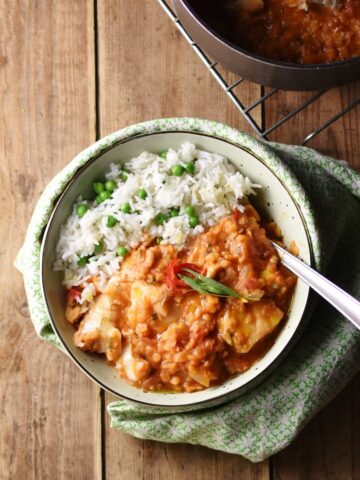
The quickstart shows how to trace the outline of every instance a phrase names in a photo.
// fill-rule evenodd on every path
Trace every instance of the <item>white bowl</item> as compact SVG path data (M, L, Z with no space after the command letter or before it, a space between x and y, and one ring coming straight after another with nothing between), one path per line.
M285 243L295 240L300 252L300 257L308 263L312 264L312 248L308 226L295 198L306 196L301 187L293 176L275 155L261 143L238 131L217 123L193 119L170 119L149 122L133 126L110 135L87 149L74 159L75 163L83 165L69 183L54 209L43 238L41 260L43 294L47 305L52 325L65 349L74 362L91 378L103 388L123 398L151 406L189 409L200 408L223 402L243 393L260 381L277 364L297 332L307 303L309 288L299 280L296 287L287 320L270 350L246 372L236 375L221 385L192 393L161 393L145 392L128 384L118 377L117 372L107 364L103 356L86 353L78 349L73 342L73 327L65 320L65 291L61 284L62 275L53 271L55 246L58 239L60 226L64 223L79 195L90 196L92 182L102 176L111 162L124 162L146 150L156 152L172 147L176 148L186 141L194 142L200 149L220 153L228 158L242 173L263 186L260 192L254 199L258 208L278 224L283 234Z

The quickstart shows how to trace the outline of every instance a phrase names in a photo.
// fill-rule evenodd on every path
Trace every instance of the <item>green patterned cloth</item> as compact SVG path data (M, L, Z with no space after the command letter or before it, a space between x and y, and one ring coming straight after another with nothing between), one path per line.
M119 400L108 405L112 426L137 437L167 442L183 442L202 445L227 452L239 454L254 462L260 461L286 447L313 416L341 390L360 368L360 333L328 304L319 299L313 310L305 331L293 349L267 379L250 392L223 405L191 412L177 412L141 406ZM316 254L316 263L330 278L356 297L360 297L360 175L341 162L322 155L308 148L269 144L268 151L276 153L290 169L305 190L313 209L305 216L311 223L314 218L318 229L310 228ZM147 131L170 130L174 128L209 133L244 144L254 150L264 148L249 136L221 124L193 119L167 119L134 126L116 133L83 152L52 180L39 200L29 227L24 245L15 263L23 274L31 317L39 337L61 346L52 330L40 290L40 238L56 199L75 172L95 153L124 137ZM297 183L292 180L287 185L294 197ZM304 212L310 207L297 196L297 201Z

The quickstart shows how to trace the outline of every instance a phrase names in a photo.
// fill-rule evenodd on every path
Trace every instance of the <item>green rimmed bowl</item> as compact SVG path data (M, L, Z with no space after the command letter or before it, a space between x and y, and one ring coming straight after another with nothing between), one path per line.
M297 284L287 320L270 350L246 372L233 377L221 385L192 393L163 393L145 392L129 385L118 377L117 372L107 364L103 357L83 352L73 345L73 327L65 320L65 305L66 297L61 274L53 271L55 248L59 235L60 227L71 212L73 204L79 195L86 197L91 194L91 184L107 170L111 162L124 162L146 150L156 152L172 147L176 148L186 141L194 143L201 149L222 154L228 158L242 173L263 186L260 192L254 199L262 214L274 220L282 230L285 243L295 240L300 252L300 257L308 263L313 263L313 248L310 238L314 225L309 203L303 190L295 178L274 153L264 145L245 134L219 123L185 118L157 120L135 125L109 135L80 153L68 166L68 182L54 208L43 237L41 253L41 281L42 291L52 326L64 348L79 368L103 388L120 397L136 402L159 407L173 407L187 409L201 408L224 402L247 391L264 378L277 364L299 333L309 295L309 288L301 282Z

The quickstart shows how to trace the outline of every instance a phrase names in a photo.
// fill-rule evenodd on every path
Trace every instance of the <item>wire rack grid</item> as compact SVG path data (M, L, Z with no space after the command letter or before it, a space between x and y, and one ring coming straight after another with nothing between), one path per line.
M329 90L322 90L312 93L310 97L303 101L297 106L267 128L262 128L252 114L256 107L265 105L266 101L280 91L279 89L272 89L266 93L264 87L261 88L261 95L257 100L246 106L240 99L238 94L234 89L244 82L245 78L239 78L230 85L225 79L218 67L218 63L210 59L191 37L185 29L169 4L166 0L157 0L164 10L184 37L226 94L248 122L260 138L268 139L269 134L273 132L286 122L299 113L326 93ZM304 145L306 144L324 130L347 113L360 104L360 97L349 102L348 105L322 123L314 130L307 134L302 143Z

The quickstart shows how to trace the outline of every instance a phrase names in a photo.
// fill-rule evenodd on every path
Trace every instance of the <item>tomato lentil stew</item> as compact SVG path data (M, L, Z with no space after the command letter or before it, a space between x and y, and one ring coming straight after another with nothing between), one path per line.
M79 348L88 351L105 353L107 360L116 368L123 379L137 387L149 391L193 392L221 383L233 375L246 371L271 347L285 320L297 279L282 264L266 233L277 229L271 224L268 229L261 227L259 214L249 203L243 209L225 217L199 234L189 238L180 250L173 245L150 238L129 253L112 276L103 292L98 292L92 305L78 304L82 286L68 289L66 317L75 327L74 341ZM187 283L203 277L213 280L201 293ZM219 289L225 296L218 296L217 284Z
M239 46L249 51L271 59L300 64L324 64L343 60L353 57L360 56L360 0L344 0L338 8L312 4L302 0L207 0L192 0L191 2L196 10L214 29Z

